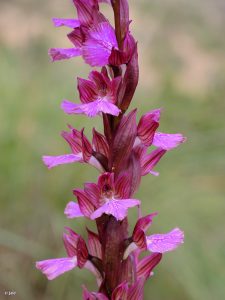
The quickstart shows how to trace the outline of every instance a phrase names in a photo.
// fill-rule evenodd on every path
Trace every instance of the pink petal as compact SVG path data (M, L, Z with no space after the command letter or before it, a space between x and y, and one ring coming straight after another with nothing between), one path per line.
M138 279L129 289L128 298L130 300L139 300L143 299L144 293L144 287L145 279L143 278Z
M138 125L138 136L142 142L145 146L149 146L152 144L156 129L157 129L159 125L160 113L160 109L158 109L149 112L141 117L141 118Z
M130 183L131 185L130 177L128 173L129 172L123 172L125 173L121 173L117 178L115 184L115 193L118 197L122 199L127 198L130 196Z
M74 194L77 198L81 212L87 217L89 218L91 214L95 211L95 202L94 204L95 199L94 198L94 202L90 196L82 190L78 189L77 189L73 191Z
M150 226L151 226L153 219L153 217L157 216L158 213L156 212L154 213L153 213L139 219L136 224L133 232L133 235L135 235L136 230L139 229L143 230L145 233Z
M80 26L80 22L79 20L71 19L55 18L52 19L52 20L54 24L56 27L65 26L72 28L75 28Z
M93 101L97 96L97 92L95 84L92 81L81 78L79 78L77 79L78 83L78 89L80 97L81 102L84 103L88 103Z
M85 183L84 185L84 189L87 196L88 195L94 205L97 207L99 203L100 194L100 190L97 184L93 183Z
M88 259L88 250L86 244L84 240L80 235L77 242L77 264L79 268L83 268L85 265Z
M67 252L67 254L69 257L73 257L77 255L77 245L80 235L79 235L76 233L70 228L69 227L65 227L65 230L68 232L63 234L63 238L64 246Z
M85 61L92 66L103 66L108 64L108 60L111 53L113 47L118 48L117 40L116 39L115 32L111 25L107 22L103 22L94 27L89 31L89 35L83 47L83 56Z
M83 110L81 108L82 105L76 104L67 100L63 100L61 104L61 109L67 114L82 114L83 112Z
M129 300L127 299L128 291L128 284L125 282L122 283L114 289L113 293L112 294L112 300Z
M54 156L43 156L42 159L44 163L49 169L56 166L63 164L67 164L77 162L81 162L82 160L81 155L79 154L64 154L66 155Z
M93 130L93 136L92 143L95 151L105 156L106 157L108 157L109 151L109 146L106 139L104 135L100 134L99 132L95 130L95 127Z
M88 246L89 252L92 256L99 257L97 258L102 259L102 248L101 244L99 240L99 236L95 233L87 229L88 235Z
M63 131L62 130L61 136L66 140L70 147L73 154L78 154L82 152L82 147L81 132L73 128L69 125L71 132Z
M146 279L147 279L151 276L152 270L156 267L154 266L158 265L162 257L162 254L160 253L154 253L144 258L138 263L137 268L137 278L139 278L143 277Z
M97 11L96 1L84 0L73 0L73 2L77 10L78 18L80 21L82 25L88 25L90 26L93 20L93 18Z
M49 50L49 54L52 60L52 61L56 61L65 59L69 59L73 57L80 56L81 54L81 49L77 48L52 48Z
M128 208L140 205L140 201L135 199L124 199L122 200L111 200L106 203L95 211L91 216L91 219L95 219L99 217L103 214L112 215L119 221L119 220L123 220L127 215L128 211Z
M114 116L118 116L119 115L121 110L115 105L107 101L107 99L100 99L93 102L86 104L80 105L80 108L84 114L85 114L89 117L94 117L100 113L102 112L108 114L110 114Z
M158 132L154 134L153 144L154 146L159 147L165 150L170 150L177 147L178 146L182 143L186 141L186 138L181 134L169 134Z
M70 201L67 205L64 211L64 213L67 217L68 218L73 218L82 217L84 216L81 211L79 206L78 203L76 203L72 201Z
M70 270L71 270L77 266L77 259L75 255L74 257L64 258L52 259L41 261L36 262L36 268L40 270L49 280L51 280Z
M147 244L148 250L152 252L163 253L169 251L171 251L175 249L183 243L184 237L184 233L178 228L176 228L174 229L168 233L164 234L156 234L145 237L147 238Z
M142 172L142 176L144 176L151 172L152 174L152 170L160 160L162 157L167 151L161 148L157 148L159 149L156 149L149 154L143 155L141 158L141 164Z

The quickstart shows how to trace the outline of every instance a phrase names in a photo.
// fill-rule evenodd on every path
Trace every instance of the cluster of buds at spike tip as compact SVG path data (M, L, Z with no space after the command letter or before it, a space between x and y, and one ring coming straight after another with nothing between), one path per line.
M163 133L158 131L161 109L154 109L142 116L137 123L135 110L127 112L137 86L139 74L137 44L130 32L129 6L127 0L72 0L78 15L78 19L64 19L54 18L53 22L56 27L65 26L73 29L67 36L74 46L68 49L56 48L50 49L49 53L53 61L68 59L77 56L82 56L85 62L92 67L102 67L98 70L92 70L87 79L78 78L77 82L80 104L66 100L62 101L61 107L66 114L83 114L89 117L102 116L104 129L102 134L93 128L93 138L90 142L84 133L84 129L78 130L69 125L69 131L62 131L62 136L70 146L70 153L56 156L43 156L43 162L49 169L58 165L78 162L90 164L99 170L100 174L96 183L85 183L83 189L75 189L73 193L77 201L70 201L66 206L64 212L67 218L87 218L96 222L96 233L87 229L88 238L87 242L70 228L66 228L67 233L62 236L68 257L44 260L37 262L36 267L51 280L75 267L86 268L92 272L96 278L98 288L96 292L91 292L83 285L83 299L142 300L143 296L144 285L147 279L153 275L153 270L161 260L163 253L173 250L183 243L184 235L178 227L165 234L157 234L147 235L147 231L156 212L143 217L141 213L141 202L133 196L139 186L142 176L149 174L156 176L160 174L155 170L156 165L165 154L185 141L184 137L180 134ZM104 2L114 10L115 28L110 24L108 20L100 11L100 2ZM131 236L128 232L128 208L136 208L138 212L138 219ZM143 252L148 253L144 257Z

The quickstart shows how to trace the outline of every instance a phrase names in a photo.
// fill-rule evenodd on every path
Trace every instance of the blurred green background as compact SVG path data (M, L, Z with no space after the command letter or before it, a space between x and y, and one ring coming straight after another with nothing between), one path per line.
M142 200L144 214L158 210L159 214L150 232L165 232L179 225L185 232L185 245L176 251L165 255L153 278L145 286L145 299L168 300L225 300L225 161L225 41L224 37L225 19L225 2L221 0L138 0L130 0L132 29L136 38L139 42L140 82L132 107L139 107L139 116L145 111L160 107L164 108L160 130L168 132L181 132L188 137L187 143L167 154L157 167L160 172L160 177L145 176L137 196ZM61 238L63 227L67 224L82 234L86 220L66 220L63 211L67 202L73 199L72 188L81 187L84 181L95 181L98 173L85 165L67 165L48 171L41 162L41 155L46 154L55 155L65 153L69 150L58 134L69 123L80 129L85 125L87 135L93 126L102 129L100 118L89 120L80 116L73 117L67 116L58 108L63 98L78 100L75 77L88 75L88 67L79 59L50 64L47 54L48 47L66 47L70 45L65 36L67 29L53 29L51 17L74 17L74 10L70 1L0 0L0 121L0 183L0 299L8 299L4 291L17 291L13 299L28 300L62 300L81 299L81 284L85 283L91 290L95 288L94 278L86 271L75 270L49 283L34 266L35 261L65 255ZM130 215L133 225L135 214L134 209ZM110 14L105 5L103 10Z

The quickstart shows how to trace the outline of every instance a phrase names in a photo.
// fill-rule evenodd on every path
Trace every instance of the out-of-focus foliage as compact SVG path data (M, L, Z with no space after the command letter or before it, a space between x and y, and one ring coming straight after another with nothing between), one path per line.
M175 252L165 255L160 265L146 287L144 299L191 300L221 300L225 298L224 280L225 276L225 238L224 234L225 194L225 67L224 50L225 6L223 0L192 0L188 1L168 0L130 0L132 28L138 41L141 74L139 87L132 107L139 107L139 115L147 110L159 107L164 108L160 130L171 132L181 132L188 137L188 142L172 152L167 154L158 167L161 176L157 178L150 176L144 178L138 196L143 202L143 213L158 211L159 215L155 220L151 232L165 231L179 225L185 232L185 245ZM93 126L102 129L98 119L89 120L86 118L65 116L58 106L64 97L72 100L78 97L75 87L75 76L87 75L88 70L79 59L50 64L47 55L47 49L52 46L70 46L65 37L66 30L53 28L50 20L52 16L65 17L73 16L74 11L69 1L30 1L26 0L10 1L1 1L0 18L0 121L0 179L1 183L0 196L0 283L1 299L4 299L4 290L17 291L16 299L27 300L63 300L81 299L81 284L85 283L90 289L95 287L94 279L85 271L75 270L49 283L34 266L35 261L65 255L61 238L64 225L68 225L82 233L85 224L84 220L68 221L63 214L65 204L73 198L72 188L81 187L83 182L95 180L98 172L85 165L62 166L49 171L42 165L40 158L43 154L60 154L66 152L68 148L58 134L69 123L80 129L85 123L87 133Z

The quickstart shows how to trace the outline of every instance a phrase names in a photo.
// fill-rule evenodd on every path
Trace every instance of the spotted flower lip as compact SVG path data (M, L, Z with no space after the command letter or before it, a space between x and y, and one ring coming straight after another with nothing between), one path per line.
M121 110L116 106L117 98L117 93L121 78L120 77L110 80L106 70L102 72L92 71L89 75L89 81L78 77L78 89L80 96L81 104L75 104L67 100L64 100L61 105L61 107L65 113L70 114L84 114L90 117L94 117L102 113L110 114L116 116L120 114Z

